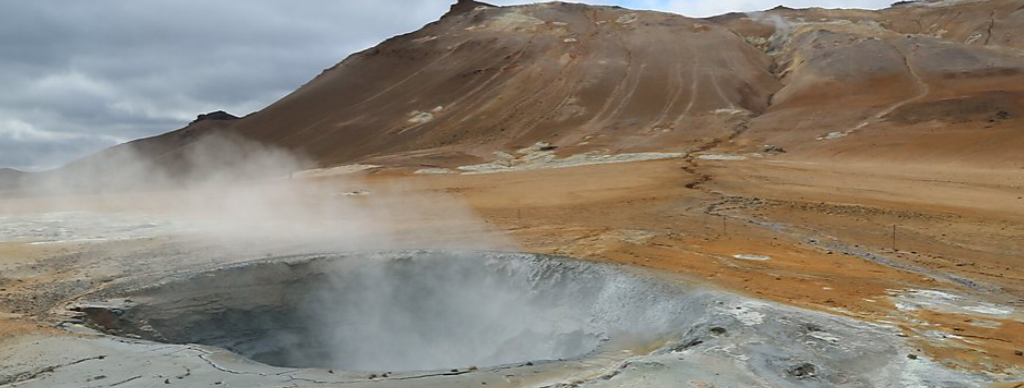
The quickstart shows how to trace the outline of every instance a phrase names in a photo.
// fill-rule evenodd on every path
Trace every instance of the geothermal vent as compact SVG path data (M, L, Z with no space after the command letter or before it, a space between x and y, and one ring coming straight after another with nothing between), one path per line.
M168 278L134 277L81 299L73 309L81 312L86 324L109 334L144 340L133 342L143 358L154 341L181 345L182 354L221 355L217 370L243 370L246 378L303 374L320 377L306 382L352 384L392 382L381 386L424 386L426 376L451 378L434 380L438 387L498 385L509 377L537 379L537 386L587 377L616 387L639 381L650 386L674 386L680 381L715 381L715 386L856 387L892 386L891 381L914 381L909 386L972 387L981 377L955 372L924 360L907 358L909 349L893 329L844 318L772 304L683 282L639 269L525 253L408 251L289 256L194 270Z
M255 361L275 366L329 368L360 371L415 371L488 366L576 358L613 347L645 346L656 340L667 340L699 307L681 291L619 267L526 254L492 253L406 252L289 257L218 268L168 280L154 286L120 291L121 303L82 309L91 325L108 333L176 344L201 344L224 348Z

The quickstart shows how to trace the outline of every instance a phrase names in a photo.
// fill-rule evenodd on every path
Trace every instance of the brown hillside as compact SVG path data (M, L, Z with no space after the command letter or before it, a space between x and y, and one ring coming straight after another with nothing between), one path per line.
M1024 1L912 2L881 11L778 8L760 13L732 14L701 20L665 13L563 3L500 7L462 0L437 22L349 57L281 100L252 115L216 128L298 152L320 167L361 162L447 166L493 160L492 152L519 149L541 141L560 146L559 153L645 151L694 151L717 147L720 152L759 152L768 144L788 149L787 158L822 160L880 160L1012 167L1024 165L1024 131L1019 130L1024 111L1024 42L1012 32L1024 28ZM168 165L197 129L191 127L132 146Z
M683 148L701 137L719 135L730 128L732 111L755 115L766 110L769 97L780 85L769 72L767 58L730 31L715 24L669 14L560 3L501 8L479 5L472 9L462 3L438 22L412 34L394 38L373 49L352 56L287 97L240 123L236 129L248 136L302 151L327 164L343 163L370 156L427 149L488 155L493 150L522 147L542 140L567 147L583 143L617 149Z

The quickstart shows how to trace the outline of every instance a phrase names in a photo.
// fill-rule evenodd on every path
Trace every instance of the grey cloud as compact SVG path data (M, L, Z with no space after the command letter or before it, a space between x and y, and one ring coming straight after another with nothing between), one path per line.
M388 37L416 29L442 15L453 0L367 0L282 2L267 0L231 0L212 2L193 0L156 0L152 1L106 0L89 1L57 0L53 1L4 2L0 7L0 100L0 166L35 169L53 167L122 141L156 134L184 126L199 113L223 109L242 116L280 98L351 53L373 45Z
M16 141L4 136L0 136L0 165L13 165L28 169L37 169L47 167L52 160L68 155L85 155L103 147L109 146L111 142L105 139L86 137L77 138L70 141L59 141L55 140L45 141Z

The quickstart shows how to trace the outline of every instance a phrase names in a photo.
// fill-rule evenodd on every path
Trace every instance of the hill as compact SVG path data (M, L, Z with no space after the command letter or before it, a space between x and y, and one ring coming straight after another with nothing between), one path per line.
M1024 166L1024 131L1020 131L1024 109L1024 38L1012 32L1024 29L1024 9L1017 0L908 2L881 11L776 8L768 11L697 19L666 13L564 3L503 7L462 0L438 21L347 58L265 109L227 125L196 123L181 130L126 146L162 165L173 165L198 130L231 134L298 153L308 158L305 168L355 163L450 166L493 161L493 152L517 150L541 142L551 143L563 155L599 150L604 153L648 151L749 153L785 149L785 158L838 162L888 162L1006 167ZM115 149L87 159L91 163L113 153Z

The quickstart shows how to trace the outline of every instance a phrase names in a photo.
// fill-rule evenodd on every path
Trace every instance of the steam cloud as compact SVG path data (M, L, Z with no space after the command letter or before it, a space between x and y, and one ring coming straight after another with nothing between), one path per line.
M771 38L771 47L776 50L780 49L788 40L790 36L795 29L797 25L787 20L782 16L777 14L761 11L756 12L747 12L745 14L750 20L761 23L772 25L775 30Z
M409 248L514 249L514 245L477 217L460 198L405 181L398 183L338 175L326 179L299 178L296 173L315 165L306 158L280 148L257 143L239 136L218 134L202 136L181 149L166 151L129 146L121 146L21 182L19 194L32 199L0 201L0 212L8 214L37 210L48 211L86 211L91 210L139 212L185 222L196 234L222 242L240 245L256 243L276 249L293 246L306 252L318 251Z
M55 211L95 212L95 221L81 228L104 230L104 212L140 213L186 226L179 232L187 238L172 240L177 244L199 243L204 248L230 252L241 261L275 255L420 248L455 250L515 250L515 244L478 217L460 198L403 180L399 183L350 176L316 180L293 178L293 173L313 165L304 158L280 149L229 136L209 136L195 141L183 151L153 156L127 146L48 174L22 188L35 198L1 202L0 212ZM418 338L417 322L401 321L402 309L436 309L438 299L426 300L420 305L386 306L394 301L384 298L361 304L338 292L351 289L352 284L338 284L308 297L318 306L307 313L306 322L320 323L325 342L338 338L352 339L355 333L364 338ZM481 303L450 303L444 313L467 318L492 315L495 311L514 308L503 292L488 292L481 279L447 277L446 282L419 282L418 294L454 297L463 289L460 284L449 282L463 280L472 285ZM350 365L382 364L384 355L366 352L367 361L362 364L349 359L352 348L369 349L373 344L340 340L336 354L327 354L327 359ZM374 290L393 295L409 288L396 277L369 276L360 283L373 282ZM375 322L380 325L336 327L338 311L368 316L359 322ZM482 327L476 338L488 338L499 329L509 331L515 328ZM496 352L492 344L484 342L480 352ZM416 362L395 358L398 365L416 366ZM519 314L521 319L530 320L530 314ZM188 263L166 263L171 267ZM155 236L162 236L168 232L157 231ZM445 345L435 341L432 346Z

